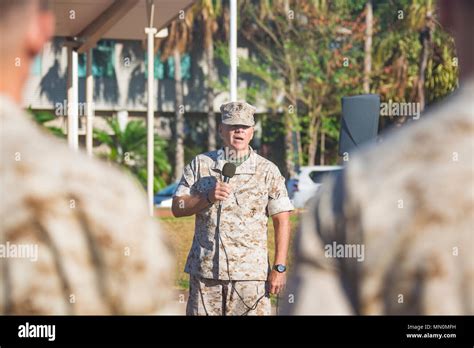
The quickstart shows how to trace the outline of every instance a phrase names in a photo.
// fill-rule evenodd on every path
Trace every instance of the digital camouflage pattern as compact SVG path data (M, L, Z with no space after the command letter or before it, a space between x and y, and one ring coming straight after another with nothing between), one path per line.
M296 241L295 268L287 289L287 297L293 301L284 301L284 314L431 314L448 315L474 314L474 264L472 255L474 218L474 82L472 78L465 86L446 101L425 114L420 120L388 137L381 145L367 147L350 160L342 175L324 182L322 190L305 216ZM335 241L342 245L364 245L365 251L363 262L348 256L340 258L328 257L326 247Z
M220 109L221 113L221 119L223 124L232 125L240 125L253 126L255 125L254 116L256 109L255 107L245 102L229 102L221 105Z
M271 315L271 306L269 294L267 290L265 281L227 281L201 278L190 275L190 294L186 311L186 315L207 315L211 316L234 315L238 316L247 315Z
M278 170L277 166L260 156L251 149L250 157L237 167L235 175L229 182L232 192L229 198L222 202L222 210L220 216L220 228L221 236L225 249L219 241L219 236L217 232L218 202L209 206L196 214L195 225L195 233L192 245L185 267L185 272L204 278L211 279L232 280L267 280L270 266L268 258L267 241L267 230L268 216L287 211L293 210L285 185L285 180ZM181 180L175 193L175 197L186 195L206 195L218 181L222 181L221 173L226 157L223 150L218 150L199 155L193 159L191 163L186 166ZM227 260L225 251L227 252L229 267L227 271Z
M18 257L0 257L0 314L85 314L150 314L171 312L173 259L160 228L149 215L144 194L132 180L106 164L89 158L81 152L75 153L62 141L48 134L31 120L29 116L6 97L0 97L0 179L1 190L0 211L0 245L18 246L37 245L37 261Z

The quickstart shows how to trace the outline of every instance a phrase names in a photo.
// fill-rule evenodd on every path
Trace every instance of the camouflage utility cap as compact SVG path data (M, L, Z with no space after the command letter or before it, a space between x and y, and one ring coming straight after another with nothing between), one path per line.
M222 114L222 118L221 119L223 124L232 125L240 125L253 126L255 125L254 116L256 109L255 107L245 102L229 102L221 105L220 109Z

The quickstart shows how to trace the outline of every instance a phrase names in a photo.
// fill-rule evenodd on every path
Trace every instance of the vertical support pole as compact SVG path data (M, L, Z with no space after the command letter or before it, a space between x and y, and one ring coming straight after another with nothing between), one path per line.
M68 52L68 69L67 99L68 128L68 143L71 149L78 151L78 54L72 44L67 46Z
M86 149L88 156L92 156L93 142L93 125L94 113L93 90L93 86L92 63L92 48L87 50L87 59L86 82L86 108L87 112L86 125Z
M237 101L237 0L230 0L230 39L229 43L230 63L230 101Z
M157 32L157 29L152 27L148 27L144 29L147 36L147 63L148 79L147 83L148 87L147 123L147 191L149 212L150 216L154 216L154 37Z

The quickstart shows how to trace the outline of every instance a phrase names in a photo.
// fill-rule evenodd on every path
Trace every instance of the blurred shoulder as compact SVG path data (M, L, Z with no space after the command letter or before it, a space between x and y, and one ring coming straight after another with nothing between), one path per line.
M147 217L147 207L144 192L132 176L119 168L88 156L81 151L73 152L67 145L66 141L53 136L34 123L25 112L2 99L2 108L1 115L2 125L1 130L2 144L1 149L2 163L0 167L4 188L8 193L4 207L15 207L29 201L33 202L53 204L55 201L81 203L99 210L102 218L107 217L118 220L130 219L133 214Z
M23 293L28 294L28 301L34 301L34 313L63 313L61 309L54 309L40 305L42 293L51 295L57 303L62 298L60 282L53 283L62 275L55 271L54 262L67 265L67 274L76 293L86 297L88 301L76 302L76 313L110 314L110 310L117 313L154 313L169 302L173 259L166 237L155 219L149 216L144 191L133 177L118 168L89 157L81 151L75 152L68 147L65 141L52 136L32 122L22 110L9 104L6 109L0 110L1 124L0 130L1 148L0 170L2 197L0 201L0 221L7 240L39 243L44 256L38 262L38 267L29 268L28 280L14 283L25 291L16 291L16 304L25 302ZM106 296L96 293L97 284L87 279L99 279L107 290ZM99 255L100 262L99 266L91 262L90 255ZM10 267L21 265L10 260ZM59 250L56 255L50 250ZM69 272L75 268L80 271Z
M458 159L465 160L472 156L473 144L471 140L474 135L474 90L474 84L472 80L461 89L423 114L420 119L398 130L388 133L385 140L381 144L365 146L350 159L347 168L348 175L362 176L368 180L373 179L383 173L384 176L398 176L403 179L403 172L423 171L446 165Z

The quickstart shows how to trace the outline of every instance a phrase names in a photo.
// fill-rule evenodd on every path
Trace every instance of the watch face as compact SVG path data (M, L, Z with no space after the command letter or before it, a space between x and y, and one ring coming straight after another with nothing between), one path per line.
M277 271L281 273L285 271L286 269L287 268L283 265L277 265L276 267Z

